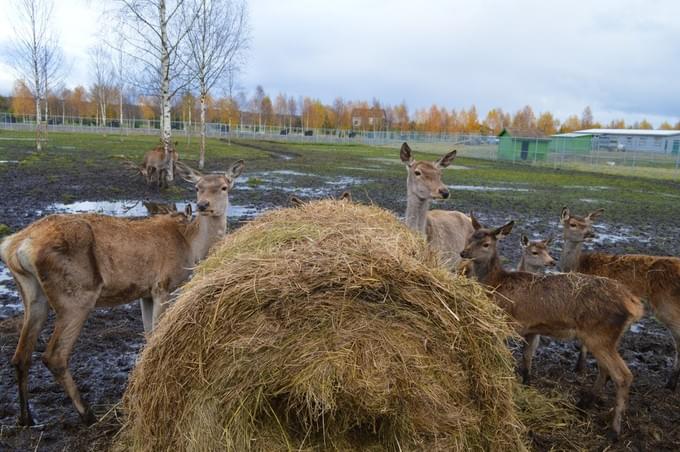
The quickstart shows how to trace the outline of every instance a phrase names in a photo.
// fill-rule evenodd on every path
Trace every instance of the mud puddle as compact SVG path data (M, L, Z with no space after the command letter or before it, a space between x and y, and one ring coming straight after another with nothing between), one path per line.
M45 210L46 213L97 213L107 215L127 217L144 217L148 216L148 212L141 201L131 200L122 200L120 201L81 201L70 203L54 203L49 205ZM253 217L262 211L262 209L251 206L238 205L230 203L228 207L228 217L247 218ZM192 203L189 201L174 202L179 212L183 211L186 205Z

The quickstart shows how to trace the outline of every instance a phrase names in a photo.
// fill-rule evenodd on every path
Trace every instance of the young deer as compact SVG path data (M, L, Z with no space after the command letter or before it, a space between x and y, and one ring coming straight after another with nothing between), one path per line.
M641 318L643 311L642 303L622 285L610 279L573 273L540 275L523 272L508 272L502 268L497 251L497 241L510 233L514 222L495 229L483 228L471 214L474 231L460 257L471 260L472 273L480 283L492 288L494 300L514 321L519 334L525 337L536 334L545 335L561 338L576 336L591 349L597 360L600 372L589 396L584 397L581 404L586 405L601 392L609 375L616 386L616 403L611 428L615 438L620 433L622 415L626 407L629 390L633 377L617 350L619 340L631 323Z
M441 253L450 268L455 268L465 244L467 238L473 231L470 219L464 214L458 211L428 210L433 199L448 199L449 191L442 181L442 169L448 167L455 158L457 151L453 150L434 162L424 161L417 161L413 159L411 150L407 143L403 143L400 150L400 157L407 169L407 195L406 224L413 230L426 236L428 242Z
M549 246L552 241L552 236L546 240L530 241L526 235L522 235L520 241L522 253L517 270L519 271L539 274L544 272L545 267L555 267L555 261L549 253ZM540 335L534 334L525 336L526 344L523 350L523 363L522 374L524 383L528 384L531 377L532 361L536 350L540 342Z
M170 165L176 164L179 159L179 155L176 149L172 147L167 159L164 150L163 145L162 144L145 153L142 164L139 166L139 170L145 178L148 185L151 185L155 180L159 188L163 188L167 186L167 170ZM172 161L168 162L168 157Z
M150 330L166 307L167 296L189 277L192 268L206 256L211 246L225 235L228 192L245 166L243 161L237 161L226 173L202 175L186 167L184 178L196 183L198 218L190 222L182 220L182 214L156 216L140 220L126 219L94 214L51 215L41 219L0 242L0 256L11 272L21 293L24 306L24 323L12 362L16 369L21 410L19 420L20 425L33 425L28 403L28 372L35 343L51 306L56 315L54 330L42 359L69 396L84 423L92 423L96 419L82 398L68 368L69 355L89 314L95 307L107 307L128 303L141 297L145 330Z
M603 213L604 209L597 209L584 217L572 215L566 206L561 212L561 220L564 230L564 245L560 262L561 270L565 272L571 271L602 276L617 280L626 286L632 293L648 302L656 317L671 330L674 341L675 353L672 371L665 387L674 391L680 377L680 363L678 355L680 351L680 259L675 257L641 255L637 254L617 255L602 253L582 253L583 242L596 236L592 228L593 220ZM579 365L585 362L586 349L582 349L579 359Z

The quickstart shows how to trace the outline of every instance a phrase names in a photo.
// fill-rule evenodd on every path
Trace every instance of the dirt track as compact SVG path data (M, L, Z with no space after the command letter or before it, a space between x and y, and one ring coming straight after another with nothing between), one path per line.
M39 360L51 330L51 321L41 334L30 376L31 405L39 426L28 429L17 428L18 404L14 372L10 362L18 338L19 316L0 317L0 442L0 450L77 450L100 450L108 445L118 424L113 415L91 428L82 427L66 395ZM621 350L635 376L623 436L614 450L678 450L680 446L680 389L673 393L663 388L672 360L673 346L668 332L654 320L648 317L625 336ZM84 396L100 416L108 412L120 399L137 353L144 342L139 307L134 304L111 309L96 310L87 321L71 359L70 366ZM0 176L0 221L15 229L25 226L39 217L49 204L64 201L64 193L68 193L70 201L158 198L158 193L144 186L140 180L134 179L116 164L103 162L101 170L95 173L66 174L54 181L46 181L42 169L14 166ZM581 378L572 371L577 353L575 345L544 339L535 360L535 385L542 389L559 391L577 398L582 382L589 384L594 380L595 365L591 358L589 373ZM404 181L399 175L371 175L370 201L402 213L405 205ZM268 208L284 205L290 193L273 184L250 189L242 181L234 190L230 201L238 205ZM469 210L472 206L487 223L499 223L509 217L534 216L537 224L545 225L555 219L555 211L523 212L510 202L505 210L495 207L493 216L472 197L457 200L454 195L454 204L445 207ZM313 166L314 162L304 157L271 149L270 156L249 163L248 172L265 175L268 170L281 169L281 160L286 159L286 168L292 171ZM358 179L347 179L347 184L329 185L325 178L299 174L291 179L305 193L337 193L346 188L354 188L354 199L367 202L367 192L359 187L351 187ZM613 399L613 390L609 385L605 401L584 414L594 420L594 431L604 431ZM649 251L646 244L629 242L624 245L607 246L609 252ZM502 252L512 263L517 261L519 248L515 237L514 242L505 244ZM636 222L632 216L629 226L634 230L648 230L657 219L647 217ZM675 244L668 254L680 255L680 242L669 229L665 242ZM16 296L0 292L0 306L19 302ZM534 438L537 450L550 449L550 438ZM193 194L188 189L173 195L179 198L190 198ZM595 440L595 448L606 448L606 440Z

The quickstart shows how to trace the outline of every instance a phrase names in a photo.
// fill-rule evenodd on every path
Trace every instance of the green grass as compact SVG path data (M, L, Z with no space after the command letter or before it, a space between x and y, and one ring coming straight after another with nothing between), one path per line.
M467 151L462 146L453 168L444 172L444 181L451 185L503 187L522 191L480 191L452 190L452 199L447 201L444 208L476 208L505 211L509 209L525 212L548 210L557 214L563 204L581 212L601 206L607 208L607 216L614 221L643 213L651 218L668 218L669 213L676 211L680 196L680 181L658 176L658 171L669 171L663 168L634 168L612 168L612 174L593 173L591 165L576 166L556 170L550 167L521 165L469 157L480 150ZM278 169L289 169L326 177L353 176L369 181L355 190L372 198L378 194L387 192L394 197L403 198L405 171L399 160L399 147L375 147L353 144L306 144L254 141L234 141L230 144L210 138L207 142L207 164L209 169L221 169L236 159L245 159L247 166L245 176L250 172ZM44 150L38 154L32 150L31 132L0 131L0 160L20 160L22 169L44 172L48 180L59 180L55 174L106 171L121 164L118 155L134 161L140 161L144 153L159 143L157 137L83 134L52 132ZM192 164L198 159L198 140L194 138L189 145L185 136L175 136L181 158ZM415 158L432 160L451 149L442 146L414 144ZM246 181L250 187L262 186L262 180L253 176ZM299 156L289 161L280 159L281 152L294 153ZM614 172L626 169L622 175Z

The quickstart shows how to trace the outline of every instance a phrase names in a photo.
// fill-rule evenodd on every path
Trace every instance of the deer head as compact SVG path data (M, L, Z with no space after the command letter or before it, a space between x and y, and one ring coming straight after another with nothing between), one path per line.
M565 241L572 242L581 242L597 237L592 228L593 220L600 216L605 210L601 208L596 210L583 217L572 215L567 207L562 208L560 221L564 229L564 235Z
M488 263L496 256L497 248L497 241L502 239L511 233L515 221L511 221L500 227L493 229L486 228L482 226L471 211L470 216L474 230L474 232L468 239L465 248L461 253L462 258L471 260L476 263Z
M522 235L520 242L522 249L522 254L525 265L529 268L533 268L554 267L556 264L555 260L550 256L549 247L552 241L552 236L546 240L530 241L526 235Z
M180 162L176 162L178 173L182 178L188 182L195 184L197 195L197 209L199 215L219 217L226 215L228 203L228 192L233 186L237 177L241 174L245 166L244 160L239 160L231 165L227 171L208 174L204 174Z
M443 183L441 179L442 169L448 167L457 154L456 150L449 152L434 162L426 161L417 161L413 159L411 149L407 143L403 143L400 150L400 157L407 169L407 189L409 195L414 195L422 201L434 199L445 199L449 197L449 190Z

